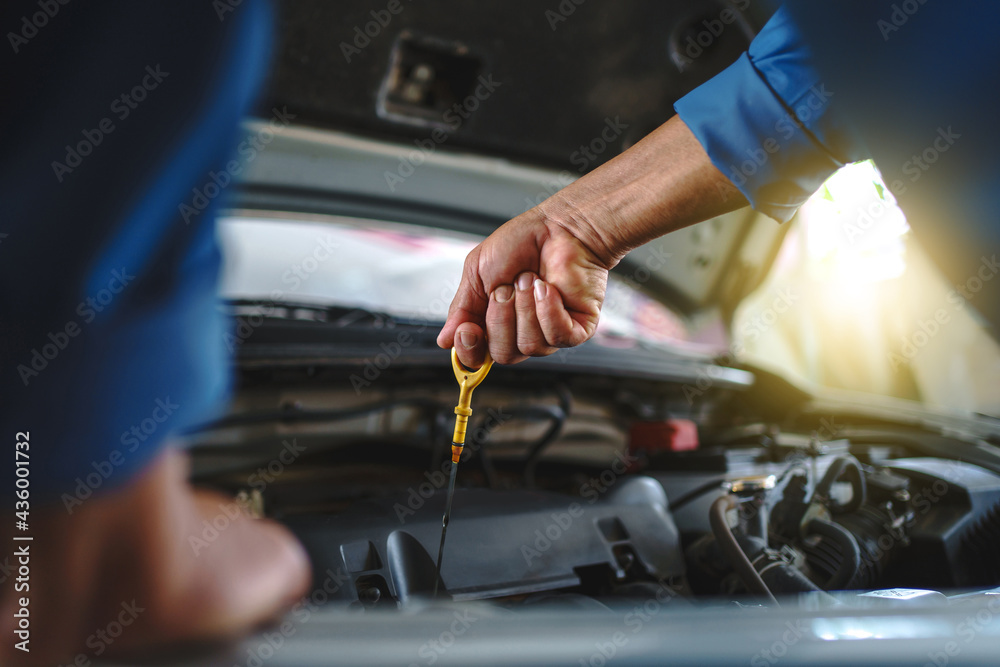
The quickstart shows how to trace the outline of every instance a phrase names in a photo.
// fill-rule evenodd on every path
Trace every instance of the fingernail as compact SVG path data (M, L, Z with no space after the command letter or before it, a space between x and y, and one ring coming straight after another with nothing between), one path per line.
M461 343L466 349L470 349L474 347L477 341L478 336L470 332L460 332L459 337Z
M527 291L531 286L531 278L530 274L526 273L522 273L517 279L517 287L519 291Z
M494 290L494 297L497 302L501 303L505 303L510 300L513 294L513 288L509 285L502 285Z
M534 296L536 300L543 300L545 297L547 289L545 283L539 279L534 280Z

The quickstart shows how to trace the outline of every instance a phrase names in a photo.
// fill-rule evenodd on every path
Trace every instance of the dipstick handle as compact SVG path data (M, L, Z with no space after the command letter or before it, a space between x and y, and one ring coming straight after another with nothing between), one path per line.
M460 388L459 402L454 411L456 416L452 442L452 462L457 464L464 447L469 416L472 414L471 403L472 392L485 378L494 363L487 350L483 365L478 370L472 371L464 366L458 358L456 349L453 347L451 354L453 369Z

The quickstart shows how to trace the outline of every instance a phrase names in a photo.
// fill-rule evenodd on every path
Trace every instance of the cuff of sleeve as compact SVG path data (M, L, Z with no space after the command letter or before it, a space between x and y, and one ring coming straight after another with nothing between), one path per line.
M747 54L743 54L733 65L676 102L675 110L705 149L714 165L742 192L754 209L780 222L785 222L792 218L800 205L818 189L829 175L843 164L830 154L804 126L808 114L823 115L830 97L821 86L813 86L812 93L801 98L794 113L789 111L768 85Z

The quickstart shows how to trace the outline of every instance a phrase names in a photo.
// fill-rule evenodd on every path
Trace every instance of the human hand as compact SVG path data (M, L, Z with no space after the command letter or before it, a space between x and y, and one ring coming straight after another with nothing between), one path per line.
M507 222L471 251L465 262L462 279L437 342L443 348L457 347L460 361L471 369L482 365L487 345L493 359L502 364L518 363L530 356L545 356L562 347L576 346L590 339L595 333L605 293L609 268L614 264L596 234L590 233L585 225L575 220L559 221L549 216L540 208L535 208Z
M443 348L457 347L459 359L469 368L481 365L487 345L494 360L508 365L532 356L544 356L561 347L577 346L594 336L606 289L608 271L631 249L671 231L740 208L748 203L738 189L716 168L690 129L676 115L628 150L553 195L545 202L503 225L468 254L459 288L437 342Z
M312 577L306 552L289 531L273 521L250 518L233 499L205 490L194 490L187 482L187 458L176 450L166 449L147 470L121 487L89 499L69 513L61 503L32 510L32 527L40 552L32 547L31 616L31 653L15 650L11 640L0 647L0 663L7 665L50 665L99 656L147 653L185 642L235 638L251 631L290 608L307 590ZM14 637L14 609L18 594L8 585L0 595L1 628L7 637ZM120 634L93 634L115 623Z

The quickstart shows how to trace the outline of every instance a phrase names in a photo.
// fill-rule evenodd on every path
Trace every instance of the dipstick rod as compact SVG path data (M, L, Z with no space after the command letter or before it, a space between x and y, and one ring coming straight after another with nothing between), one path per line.
M437 565L433 596L437 597L438 590L441 579L441 569L445 542L448 524L450 517L453 501L457 475L458 465L454 462L451 467L445 508L442 520L442 529L437 560Z
M451 353L452 363L456 378L460 386L460 395L458 404L455 408L456 417L452 443L452 463L444 513L442 519L442 529L437 560L433 597L436 597L441 583L441 570L445 541L453 503L459 461L464 447L468 420L472 413L470 405L472 392L483 380L494 362L487 351L483 365L477 371L470 371L458 360L457 351L453 348Z

